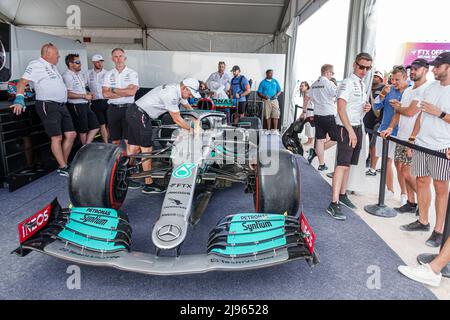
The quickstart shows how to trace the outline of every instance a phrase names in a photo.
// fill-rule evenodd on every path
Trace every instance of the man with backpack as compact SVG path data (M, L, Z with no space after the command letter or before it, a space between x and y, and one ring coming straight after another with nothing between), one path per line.
M235 65L231 71L234 77L231 81L230 96L233 100L233 104L237 107L237 115L235 112L234 120L234 124L237 126L240 119L244 117L246 112L247 101L247 97L251 92L251 86L249 82L245 76L241 75L241 71L239 66Z

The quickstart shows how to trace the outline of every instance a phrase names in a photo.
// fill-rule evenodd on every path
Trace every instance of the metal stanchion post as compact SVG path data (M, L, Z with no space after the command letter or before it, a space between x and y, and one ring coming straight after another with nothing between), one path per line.
M389 218L393 218L397 216L397 212L393 209L388 207L384 204L385 198L385 189L387 173L388 158L389 146L389 142L387 139L383 139L382 160L382 172L380 181L379 196L379 200L378 204L365 206L364 209L367 213L380 217Z
M442 250L447 240L449 240L450 236L450 194L449 196L449 200L447 209L446 220L444 230L443 242L441 247L441 251ZM437 256L436 254L422 254L417 257L418 262L421 264L428 264L432 262ZM450 278L450 262L441 272L443 277Z

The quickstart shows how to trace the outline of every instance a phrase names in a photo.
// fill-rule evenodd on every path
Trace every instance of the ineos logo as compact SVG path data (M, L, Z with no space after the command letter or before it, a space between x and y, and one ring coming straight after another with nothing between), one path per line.
M178 226L174 225L165 225L167 226L160 227L157 232L157 236L161 241L165 242L169 242L173 241L177 239L181 236L181 230Z

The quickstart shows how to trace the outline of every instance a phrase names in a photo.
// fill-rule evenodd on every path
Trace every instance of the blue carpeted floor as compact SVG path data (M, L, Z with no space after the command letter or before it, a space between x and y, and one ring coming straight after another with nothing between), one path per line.
M56 197L64 207L68 205L67 179L53 173L13 193L0 188L0 240L2 253L0 257L0 299L7 299L219 299L395 299L435 299L434 295L425 287L410 281L398 273L397 268L403 261L355 214L347 210L348 218L347 222L335 222L325 211L331 196L331 188L304 160L300 159L302 170L302 197L304 210L318 238L316 244L322 263L312 270L303 260L268 269L230 273L217 273L172 277L157 277L123 272L113 269L81 266L81 290L67 290L66 282L69 276L66 272L68 263L35 252L22 259L8 253L18 246L17 224L44 206ZM208 232L223 215L241 212L253 212L252 196L243 194L243 186L237 186L215 193L199 226L189 234L183 249L184 253L204 253ZM129 214L134 230L134 251L154 251L150 236L152 226L158 215L163 196L148 196L136 191L130 191L123 209ZM380 289L369 289L372 277L371 268L380 269Z

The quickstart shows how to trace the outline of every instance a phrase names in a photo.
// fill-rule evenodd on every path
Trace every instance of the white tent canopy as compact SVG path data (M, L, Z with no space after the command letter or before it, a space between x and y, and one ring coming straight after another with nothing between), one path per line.
M88 46L101 46L107 44L120 44L129 49L138 49L180 51L195 51L257 53L288 53L289 39L285 34L292 22L292 18L302 12L303 20L316 11L320 5L327 1L319 0L234 0L230 1L208 0L19 0L1 0L0 5L0 19L17 25L83 41L83 37L92 37ZM74 6L80 10L79 28L68 28L68 21L73 22L70 18L74 11Z
M286 83L295 83L296 78L293 72L295 68L296 28L318 10L328 0L233 0L229 1L215 0L0 0L0 20L39 31L82 41L86 36L91 39L87 44L88 50L111 48L116 45L128 49L143 50L244 53L271 53L286 54ZM287 125L293 120L292 103L293 88L289 84L286 88L285 109L283 125ZM68 28L68 22L73 14L74 6L80 10L79 28ZM351 31L353 37L359 38L363 35Z

